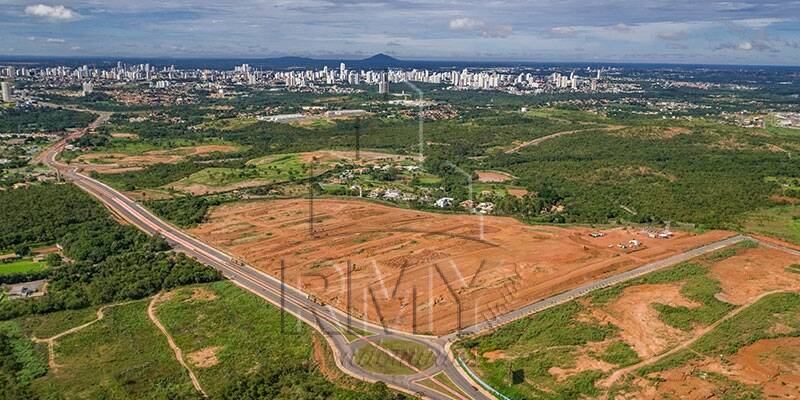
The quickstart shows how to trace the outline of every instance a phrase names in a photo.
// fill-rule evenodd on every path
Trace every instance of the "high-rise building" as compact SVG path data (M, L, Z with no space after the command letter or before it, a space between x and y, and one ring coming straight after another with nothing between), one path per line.
M346 75L346 65L343 61L340 65L339 71L340 73L340 79L345 79Z
M378 83L378 90L379 94L389 94L389 77L388 73L384 73L386 74L381 74L380 79Z
M85 96L93 92L93 86L92 82L85 82L82 85L82 89L84 97Z
M11 95L12 95L11 83L9 82L3 81L5 82L0 83L2 91L2 98L3 102L9 103L13 102Z
M591 91L596 91L597 89L597 79L592 79L591 82Z

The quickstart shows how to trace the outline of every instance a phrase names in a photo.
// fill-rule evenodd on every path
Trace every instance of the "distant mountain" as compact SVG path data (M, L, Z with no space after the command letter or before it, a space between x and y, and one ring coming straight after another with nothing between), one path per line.
M410 64L406 61L402 61L388 55L381 53L365 59L352 61L350 63L355 67L370 69L374 69L396 67L402 67Z
M327 66L330 68L338 68L341 63L345 63L349 69L355 68L364 69L368 69L395 68L408 66L409 62L400 60L385 54L381 53L365 59L320 59L301 57L285 57L261 59L254 59L247 61L252 65L256 67L269 68L320 68Z

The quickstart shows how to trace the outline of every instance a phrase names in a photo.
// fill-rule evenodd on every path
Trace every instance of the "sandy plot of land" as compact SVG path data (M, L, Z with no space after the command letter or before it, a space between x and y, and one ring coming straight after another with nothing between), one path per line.
M190 364L197 368L203 369L212 367L218 364L219 360L217 356L217 352L222 348L219 346L215 346L202 349L192 353L187 354L187 358Z
M761 390L764 398L775 399L796 399L800 390L800 337L785 337L773 339L763 339L743 348L723 362L715 358L705 358L685 366L653 374L658 379L649 382L637 380L638 391L637 398L649 399L662 398L711 399L719 398L723 392L711 381L702 379L703 373L716 373L746 385L758 386Z
M574 368L564 369L557 367L552 367L547 371L560 382L580 373L586 371L598 370L605 372L612 370L615 366L612 364L599 360L597 360L584 354L582 354L576 359Z
M511 189L506 189L509 195L516 197L521 198L529 194L529 193L526 189L510 188Z
M457 329L460 313L462 326L467 326L531 303L536 300L598 278L636 267L651 254L675 253L729 236L728 232L711 232L701 235L678 234L670 240L645 239L626 229L608 230L605 238L593 239L588 236L590 229L529 226L510 218L494 217L481 218L464 215L444 215L394 208L364 201L327 199L314 202L314 237L309 233L309 203L305 200L278 200L229 204L212 210L207 223L191 230L194 235L219 247L274 275L278 274L280 261L285 260L288 283L303 289L329 304L344 310L350 294L353 314L403 330L443 334ZM629 254L613 244L626 242L635 237L645 242L646 250ZM351 263L351 290L347 290L348 259Z
M739 381L749 384L762 385L763 391L766 398L792 398L800 394L800 338L794 337L761 340L749 346L742 348L730 359L733 363L732 370L739 372L734 377Z
M490 183L500 183L508 181L514 179L511 175L501 172L497 171L476 171L475 173L477 174L479 182Z
M692 308L701 305L685 298L680 292L682 284L648 284L633 286L625 289L620 297L605 307L592 309L592 314L600 321L612 323L620 329L620 337L636 351L640 358L645 359L662 352L690 338L692 334L672 327L666 324L659 318L659 313L652 307L654 303Z
M356 159L355 151L320 150L319 151L300 153L302 162L308 163L316 159L318 162L352 161ZM413 160L421 161L420 156L394 154L369 151L359 151L360 160L367 161L385 160L390 161Z
M200 184L185 184L181 182L174 183L167 186L168 188L177 190L194 195L203 195L215 193L220 193L240 189L250 188L269 184L274 182L269 180L263 180L253 179L255 180L250 180L233 184L220 186L211 186Z
M138 139L139 135L132 133L122 133L116 132L118 133L111 133L111 137L116 138L134 139Z
M779 290L800 289L800 274L786 271L786 267L800 262L800 256L795 256L788 253L762 246L742 251L736 255L711 266L712 276L721 282L722 293L717 296L722 300L735 304L743 304L765 292Z
M82 155L75 160L86 165L82 168L86 171L94 171L102 173L120 173L141 170L145 167L150 165L162 163L175 163L181 161L190 156L208 154L216 152L232 152L236 150L236 147L227 145L201 145L203 146L181 147L164 150L157 150L149 151L139 155L132 155L121 153L90 153Z
M670 399L703 400L718 399L720 398L715 384L692 374L694 368L688 367L683 367L666 371L658 374L658 381L653 382L641 379L636 381L640 387L640 391L635 398L644 400L655 399Z

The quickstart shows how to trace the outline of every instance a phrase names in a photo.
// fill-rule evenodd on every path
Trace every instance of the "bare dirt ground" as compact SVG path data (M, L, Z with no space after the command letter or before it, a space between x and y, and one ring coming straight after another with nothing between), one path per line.
M355 151L320 150L319 151L300 153L302 162L308 163L315 159L321 162L331 162L343 160L351 161L356 159ZM370 151L360 151L359 156L361 160L365 161L388 160L393 161L410 160L421 161L420 156L410 155L404 155L385 153Z
M232 203L213 209L207 222L191 230L192 234L221 248L270 274L278 276L281 259L285 262L287 283L313 294L326 303L343 310L347 308L347 262L350 262L352 314L376 322L384 321L390 327L420 333L446 334L458 328L459 320L464 327L513 310L542 298L585 283L730 236L730 232L714 231L698 235L679 233L669 240L651 239L637 230L615 229L605 231L606 237L595 239L589 237L590 229L525 225L511 218L486 217L482 228L478 216L444 215L390 207L364 201L327 199L314 202L314 236L309 233L309 204L305 199ZM630 252L616 246L636 238L644 243L641 250Z
M490 183L500 183L508 181L514 179L511 175L501 172L497 171L476 171L478 178L479 182Z
M653 308L652 304L657 303L674 306L696 307L700 305L685 298L680 292L682 284L654 284L633 286L624 290L621 296L613 302L602 308L593 308L592 313L599 321L611 323L620 328L620 337L634 349L640 358L644 359L660 353L690 338L691 334L666 325L659 317L659 313Z
M734 256L717 263L711 267L711 276L720 281L722 291L717 297L724 301L739 305L747 303L754 298L765 292L779 290L800 290L800 274L789 272L785 269L790 265L800 263L800 256L795 256L782 251L763 247L747 249Z
M526 189L520 189L513 188L509 189L506 189L509 195L521 198L523 197L529 193Z
M708 358L655 374L656 380L648 382L642 380L637 383L639 392L637 398L649 399L662 398L712 399L721 398L721 392L712 382L702 379L703 373L716 373L743 384L760 387L764 399L796 399L800 390L800 337L784 337L773 339L764 339L742 348L724 362L715 358Z
M160 163L175 163L183 160L190 156L200 155L218 152L231 152L236 150L236 147L227 145L200 145L202 146L182 147L165 150L155 150L146 152L140 155L132 155L121 153L90 153L79 156L75 161L84 164L83 169L86 171L95 171L101 173L119 173L136 171L144 169L147 166Z
M197 368L203 369L212 367L218 364L219 360L217 356L217 352L222 348L218 346L214 346L212 347L208 347L188 354L187 358L190 364Z
M583 354L576 359L574 368L564 369L556 367L552 367L547 371L560 382L565 380L584 371L597 370L605 372L612 370L615 366L612 364L599 360L595 359Z
M137 134L133 133L111 133L110 137L117 138L134 139L138 139L139 137Z
M216 300L218 298L217 294L207 288L203 287L194 288L192 294L187 301L192 302L204 302Z

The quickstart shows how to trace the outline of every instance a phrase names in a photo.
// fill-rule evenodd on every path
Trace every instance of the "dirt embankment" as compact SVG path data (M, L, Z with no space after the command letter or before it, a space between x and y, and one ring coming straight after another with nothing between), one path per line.
M800 274L791 272L786 269L791 265L800 262L800 256L795 256L786 252L763 247L759 247L744 250L735 256L714 264L711 268L711 273L714 278L720 281L722 291L717 297L724 301L739 305L747 303L763 293L778 290L800 290Z
M598 320L614 324L620 329L620 337L632 347L641 358L645 359L668 349L689 338L691 334L672 327L666 324L659 318L659 314L652 305L656 303L678 307L682 306L693 308L701 305L685 298L681 293L681 284L655 284L651 285L639 285L626 288L618 299L604 307L592 309L592 313Z

